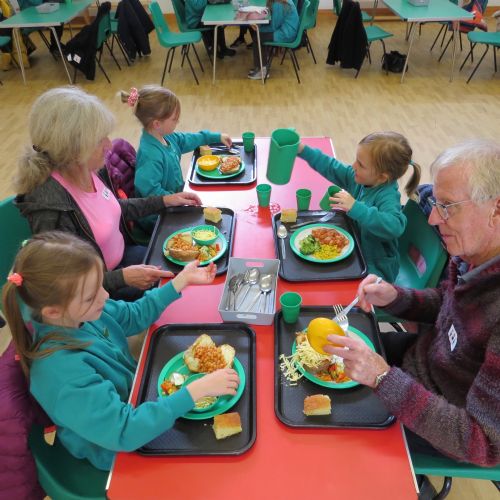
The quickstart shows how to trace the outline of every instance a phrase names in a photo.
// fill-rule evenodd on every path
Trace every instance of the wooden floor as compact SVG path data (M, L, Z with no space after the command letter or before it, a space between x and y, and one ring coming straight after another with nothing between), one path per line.
M205 68L204 75L197 69L201 85L196 85L188 67L180 69L180 57L176 55L173 70L164 83L180 97L182 109L179 131L194 131L208 129L224 131L238 138L244 130L252 130L259 136L269 136L273 129L280 127L294 127L302 136L329 136L333 138L337 157L348 162L353 160L357 142L368 133L378 130L395 130L407 136L414 150L414 159L424 167L424 180L429 181L428 167L439 152L460 140L472 137L498 138L500 129L500 73L494 74L492 57L489 53L469 86L464 82L472 69L469 64L450 84L451 49L441 64L437 62L438 51L429 52L429 48L438 29L437 25L427 24L413 46L406 82L400 85L400 75L381 72L381 46L376 42L372 48L372 65L366 63L358 78L354 80L354 71L325 65L327 49L335 19L329 12L320 12L317 28L309 33L318 61L316 66L303 48L298 54L301 70L302 85L297 83L289 58L282 66L274 64L267 85L245 78L252 65L251 51L239 47L237 57L217 62L217 84L212 86L210 65L202 47L198 49ZM19 71L0 72L0 78L4 84L0 89L0 198L13 193L10 180L22 147L29 142L27 128L30 105L39 94L51 87L68 84L61 62L55 63L37 38L38 49L32 56L32 67L27 71L28 85L23 86ZM124 137L137 147L141 127L126 106L119 102L117 91L149 83L159 83L166 53L157 43L154 33L150 35L153 55L137 60L131 68L124 66L120 72L108 55L103 62L113 83L109 84L98 71L95 81L86 81L80 74L78 84L88 91L99 96L117 116L118 125L112 137ZM449 500L488 500L499 497L491 482L456 479ZM383 22L383 27L396 36L386 41L388 49L407 53L407 44L404 40L405 23ZM236 35L236 29L228 29L226 37L230 43ZM464 52L457 55L457 67L465 56ZM124 60L115 49L121 65ZM182 164L187 165L188 154Z

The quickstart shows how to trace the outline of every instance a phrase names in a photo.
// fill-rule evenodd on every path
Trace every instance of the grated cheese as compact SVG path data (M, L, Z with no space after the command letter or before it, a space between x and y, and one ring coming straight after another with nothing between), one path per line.
M299 364L304 367L308 367L312 369L319 367L325 360L330 360L330 357L319 353L312 348L307 338L305 338L304 341L296 345L296 352L289 356L282 354L278 357L281 362L280 369L287 381L291 383L290 385L297 385L298 380L304 376L298 369L297 366Z

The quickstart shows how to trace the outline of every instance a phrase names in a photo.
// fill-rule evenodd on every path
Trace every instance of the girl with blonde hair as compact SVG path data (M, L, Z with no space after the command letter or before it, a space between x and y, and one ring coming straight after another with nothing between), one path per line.
M135 177L135 191L137 195L143 197L173 194L181 192L184 187L184 183L180 161L182 154L189 152L202 145L219 142L229 147L233 144L229 135L207 131L192 133L175 132L180 118L181 107L180 102L176 95L166 88L155 85L147 85L138 90L133 88L128 92L121 92L121 100L132 108L135 115L142 125L143 129L137 154ZM141 223L147 231L152 229L154 222L153 218L141 219Z
M108 300L108 294L102 286L103 270L102 261L90 244L70 234L55 231L41 234L28 241L16 257L12 273L3 289L3 306L21 364L29 380L30 391L57 427L57 438L76 458L87 458L97 469L110 470L115 452L135 450L171 428L177 419L192 409L196 401L207 396L235 395L239 382L238 374L232 369L217 370L181 388L173 394L134 407L128 401L137 366L128 349L127 337L136 335L156 321L168 305L180 297L180 292L188 285L210 284L214 279L217 267L212 263L205 267L197 267L198 261L191 262L165 286L151 290L135 303Z
M114 298L133 300L167 274L154 266L147 266L142 264L147 247L135 244L125 223L151 214L157 214L166 206L202 204L196 194L184 193L168 196L154 196L149 198L118 200L97 174L104 164L104 157L111 144L108 137L115 124L114 117L98 98L76 87L63 87L49 90L41 95L33 104L29 119L30 143L20 160L15 180L15 186L18 193L16 204L29 223L34 234L50 230L61 230L75 234L90 242L101 256L105 264L104 286Z
M402 212L401 199L397 180L405 174L410 165L414 171L405 188L408 198L413 195L420 180L420 166L412 160L412 150L406 138L397 132L376 132L364 137L358 145L356 159L352 166L344 164L320 151L301 144L299 146L299 156L308 162L313 169L343 189L330 198L331 207L346 211L348 216L355 221L360 233L360 244L367 262L369 272L380 276L392 283L396 279L399 269L398 239L402 234L406 226L406 218Z

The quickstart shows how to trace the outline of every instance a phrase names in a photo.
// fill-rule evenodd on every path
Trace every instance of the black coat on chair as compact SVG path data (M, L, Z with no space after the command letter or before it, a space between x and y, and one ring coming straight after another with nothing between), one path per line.
M110 12L111 2L104 2L99 7L95 18L91 24L86 26L70 40L65 45L64 50L67 60L76 68L83 72L88 80L94 80L96 67L97 40L99 25L101 18Z
M154 26L150 18L139 0L122 0L118 5L115 17L118 21L118 36L128 56L131 61L135 60L137 53L140 55L147 55L151 53L148 34L154 30Z
M358 2L354 2L350 0L344 0L341 11L334 29L328 49L327 64L333 65L339 61L342 68L351 68L360 69L367 52L368 43L366 33L362 21L362 16L360 7Z

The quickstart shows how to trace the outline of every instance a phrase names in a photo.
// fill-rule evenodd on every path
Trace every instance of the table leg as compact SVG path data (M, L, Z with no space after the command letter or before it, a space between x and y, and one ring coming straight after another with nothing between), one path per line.
M456 53L456 45L458 36L458 28L459 24L460 23L456 22L452 24L454 28L453 31L453 44L452 61L452 65L450 78L449 82L453 81L454 70Z
M66 72L69 80L70 84L73 84L73 81L70 75L66 62L65 56L63 53L60 43L59 39L56 32L55 27L50 27L50 29L55 40L57 44L60 55Z
M266 83L265 82L265 78L263 72L262 52L262 50L260 40L260 32L258 24L257 27L256 32L257 30L257 40L259 56L260 65L261 73L262 84Z
M214 28L214 44L213 51L214 49L213 56L213 79L212 83L215 84L216 65L217 51L217 41L218 27L217 24Z
M416 27L418 23L412 23L410 26L409 41L410 39L407 56L405 62L401 79L402 84L404 80L407 67L413 42L415 33L417 30L414 28Z
M23 83L26 84L26 79L21 49L19 37L20 33L19 29L15 28L11 31L13 31L13 36L17 54L18 58L18 62L22 75Z

